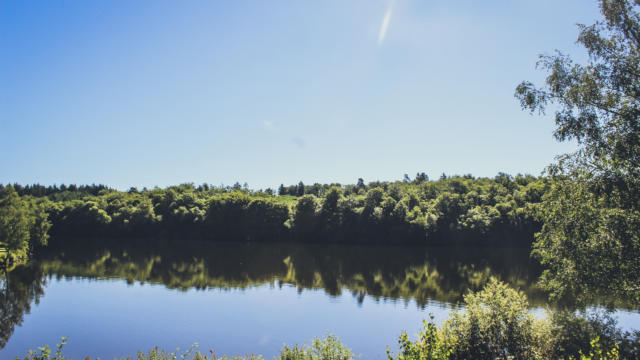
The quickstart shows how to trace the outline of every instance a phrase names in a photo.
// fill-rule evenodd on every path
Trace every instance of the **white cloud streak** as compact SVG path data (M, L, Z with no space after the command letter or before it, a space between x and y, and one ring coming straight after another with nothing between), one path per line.
M378 39L378 44L381 45L385 39L388 28L390 21L391 16L394 2L392 1L387 10L385 14L382 22L380 27Z

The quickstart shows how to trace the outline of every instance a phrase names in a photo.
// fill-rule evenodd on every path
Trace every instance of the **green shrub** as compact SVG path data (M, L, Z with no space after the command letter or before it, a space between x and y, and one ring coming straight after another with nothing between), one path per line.
M598 336L590 342L591 349L587 355L580 353L580 360L620 360L619 349L617 343L610 351L604 351L602 348ZM574 359L573 357L570 359Z
M394 357L387 347L387 360L446 360L450 358L451 350L445 343L437 327L433 322L433 316L430 316L430 321L423 320L424 329L419 332L418 341L412 342L408 337L406 331L401 334L398 340L400 351L396 358Z
M66 343L68 338L64 337L61 339L61 343L56 345L56 351L52 354L48 344L43 347L39 347L37 352L30 350L25 357L24 360L67 360L67 358L62 355L62 348ZM17 357L14 359L19 360L19 358Z
M311 358L306 349L302 346L296 344L292 347L284 346L278 358L280 360L302 360Z
M454 313L443 327L443 335L447 344L451 347L453 360L492 360L499 359L519 360L543 358L546 351L544 342L549 342L549 330L548 321L536 320L534 316L528 312L528 303L526 297L522 292L513 289L493 277L483 290L474 294L469 294L464 297L466 308L463 312Z

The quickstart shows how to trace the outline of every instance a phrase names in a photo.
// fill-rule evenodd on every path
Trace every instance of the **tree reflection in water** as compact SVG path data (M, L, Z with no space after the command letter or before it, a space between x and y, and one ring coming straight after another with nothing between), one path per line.
M14 331L15 327L21 325L25 314L30 312L32 302L38 303L41 296L44 295L44 288L46 281L42 271L36 266L28 266L22 265L13 269L10 273L4 272L0 276L0 349L4 348Z
M297 287L300 293L308 289L320 289L332 297L350 292L361 304L367 296L376 300L413 301L421 308L433 303L445 306L457 306L467 292L479 290L493 276L525 292L532 307L547 306L547 297L535 286L540 270L526 248L464 247L426 247L300 244L292 243L217 243L171 242L164 240L78 240L54 241L29 264L20 266L1 276L0 309L0 349L4 347L17 326L21 324L33 303L37 304L44 291L47 279L54 278L123 279L130 283L152 283L183 291L191 289L242 289L264 285L277 286L289 285ZM613 304L619 308L625 308L624 304Z
M389 246L336 245L281 243L250 243L178 244L159 241L105 241L97 246L95 241L82 246L65 241L65 249L50 248L39 257L40 265L45 274L56 277L113 278L125 279L129 282L162 284L169 288L182 290L216 288L223 289L244 288L269 284L276 286L291 283L302 291L306 289L323 289L328 295L337 296L348 290L361 301L368 295L376 299L413 300L420 306L424 306L430 301L457 304L466 292L479 290L493 275L525 291L534 305L545 302L545 296L533 285L539 274L539 269L529 257L529 250L525 248L395 247Z

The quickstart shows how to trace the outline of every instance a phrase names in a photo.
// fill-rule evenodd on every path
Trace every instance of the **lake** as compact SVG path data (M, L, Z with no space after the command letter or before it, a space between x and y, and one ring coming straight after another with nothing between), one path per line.
M547 304L545 295L534 285L541 270L523 248L396 247L352 245L233 243L195 244L191 242L138 240L114 241L65 241L65 248L53 245L31 264L17 268L2 279L0 341L0 358L23 357L28 350L47 344L53 346L64 336L70 337L64 353L71 358L80 359L88 355L108 359L130 355L157 345L168 350L185 349L197 342L201 351L213 349L217 355L255 353L270 359L286 344L309 343L315 337L333 333L362 358L383 359L388 345L395 352L398 335L405 330L412 336L421 328L421 321L431 314L440 322L447 318L449 312L459 308L463 295L470 290L479 290L493 275L526 292L534 313L541 314ZM640 328L640 313L620 305L615 314L624 329Z

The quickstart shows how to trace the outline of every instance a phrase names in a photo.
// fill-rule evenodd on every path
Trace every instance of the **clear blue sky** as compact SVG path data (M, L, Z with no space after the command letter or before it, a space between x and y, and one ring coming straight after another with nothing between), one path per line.
M493 176L498 172L539 174L558 154L572 150L573 144L558 144L552 139L553 118L532 116L520 110L512 91L521 80L542 81L544 74L534 70L538 54L560 49L584 61L583 50L576 46L577 23L591 23L599 17L596 1L579 0L503 1L388 0L268 1L6 1L0 2L0 183L102 183L120 188L178 184L184 182L226 184L247 182L254 188L296 183L330 182L353 183L361 176L365 181L400 179L404 173L426 172L434 179L442 173Z

